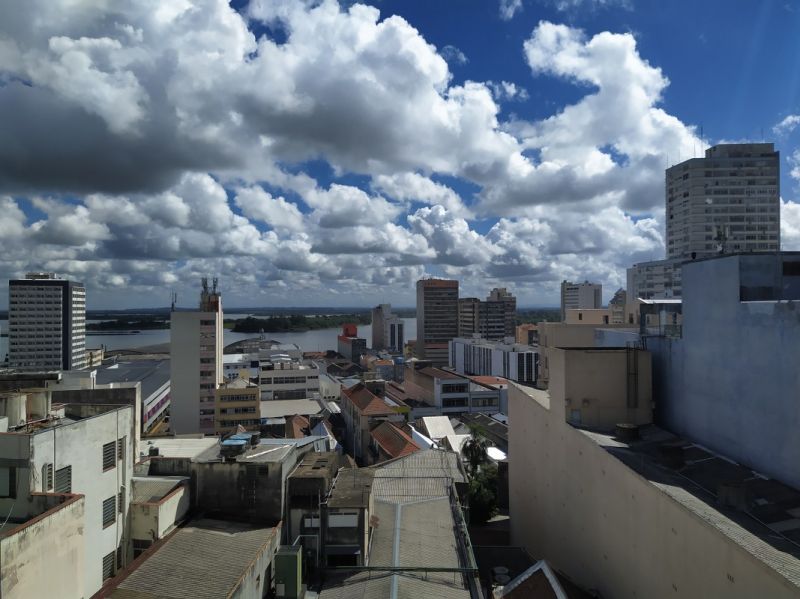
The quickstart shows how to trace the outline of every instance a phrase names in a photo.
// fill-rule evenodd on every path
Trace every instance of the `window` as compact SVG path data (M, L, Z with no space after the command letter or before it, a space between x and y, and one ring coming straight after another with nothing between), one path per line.
M71 466L67 466L55 471L54 492L57 493L71 493Z
M105 528L116 522L116 496L112 496L104 500L102 506L102 523L104 528Z
M116 441L112 441L112 442L104 444L102 450L102 466L104 472L115 467L116 463L116 455L117 451L116 446Z
M42 466L42 487L43 491L51 491L53 488L53 465L48 463Z
M117 459L123 461L124 461L125 457L125 453L126 437L124 436L118 440L117 447Z
M0 467L0 497L5 498L16 498L16 467Z
M115 556L113 551L104 556L102 560L102 579L105 580L112 578L114 574L114 560Z

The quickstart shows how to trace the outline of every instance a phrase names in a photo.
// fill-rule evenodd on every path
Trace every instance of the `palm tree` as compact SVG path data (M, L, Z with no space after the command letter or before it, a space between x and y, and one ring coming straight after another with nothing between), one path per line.
M463 448L462 452L467 462L469 477L473 478L477 473L482 465L488 461L487 452L488 442L481 428L477 426L470 426L470 439L465 442Z

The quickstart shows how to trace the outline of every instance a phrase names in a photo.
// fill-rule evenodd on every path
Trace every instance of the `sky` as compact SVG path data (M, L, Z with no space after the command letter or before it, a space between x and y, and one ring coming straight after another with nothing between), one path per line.
M30 0L24 3L0 2L0 308L7 307L7 281L31 270L51 271L86 283L89 309L166 306L174 289L180 305L196 304L201 276L219 277L225 307L414 305L414 281L428 275L460 279L462 296L485 296L493 286L509 287L521 306L557 305L561 279L602 282L606 302L625 281L625 269L633 263L664 257L664 168L725 142L770 140L781 153L782 250L800 249L800 1L739 0L693 1L633 0L385 0L371 4L268 0L128 0Z

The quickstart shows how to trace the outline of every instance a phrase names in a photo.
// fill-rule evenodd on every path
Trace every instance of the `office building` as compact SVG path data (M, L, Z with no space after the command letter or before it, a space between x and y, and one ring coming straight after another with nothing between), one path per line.
M491 311L489 318L488 333L493 336L486 336L487 339L499 339L507 337L514 337L515 333L516 319L516 297L504 288L493 288L486 301L491 304L498 304L502 305L502 310L495 311ZM495 336L499 330L500 325L495 323L493 319L497 313L502 313L502 335Z
M170 421L172 433L214 433L215 392L223 377L222 351L223 343L223 316L221 296L217 289L217 279L213 280L213 287L209 289L208 280L203 278L199 310L171 312L171 398Z
M57 278L54 273L36 273L27 273L25 279L9 281L9 366L14 369L26 371L77 370L86 367L85 344L85 289L82 283Z
M481 302L477 297L458 298L458 335L462 337L469 337L475 334L480 334L480 308Z
M223 382L216 390L215 395L216 399L215 416L215 433L222 434L237 431L239 426L249 430L260 430L260 392L258 384L239 378Z
M338 335L337 340L337 349L338 353L351 362L357 364L361 361L361 356L366 353L366 339L358 337L357 329L357 325L353 323L347 323L342 325L342 334Z
M372 309L372 350L386 350L393 353L402 353L405 341L404 332L404 324L401 318L391 312L391 304L382 304Z
M484 376L496 376L528 384L535 384L537 380L538 360L538 353L535 348L528 345L487 340L474 338L456 338L450 341L450 367L461 374Z
M582 283L574 283L566 281L562 281L561 286L561 318L563 322L566 318L566 311L569 309L594 309L601 308L602 304L602 285L598 284L590 283L586 281Z
M627 271L627 293L629 303L637 298L657 299L682 297L681 263L721 254L747 252L774 252L780 250L780 157L772 143L746 143L742 144L721 144L707 149L703 158L693 158L671 167L665 173L666 225L666 259L636 264Z
M458 289L460 284L455 280L433 279L422 279L417 282L417 335L415 350L418 358L432 361L436 364L446 365L448 361L448 344L451 339L459 335Z

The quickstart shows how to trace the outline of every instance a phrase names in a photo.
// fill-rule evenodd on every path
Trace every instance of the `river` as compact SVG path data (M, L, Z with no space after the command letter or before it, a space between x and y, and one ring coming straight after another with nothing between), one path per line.
M86 335L86 348L96 348L103 345L109 350L141 347L164 343L168 343L170 339L170 329L158 329L156 330L144 330L136 334ZM329 349L337 350L337 335L341 332L341 327L327 329L321 329L302 332L278 333L264 333L265 337L274 339L284 343L296 343L303 351L323 351ZM239 340L258 336L258 334L246 333L236 333L226 329L224 335L225 346ZM406 340L416 338L416 318L404 318ZM359 325L358 330L359 336L367 339L367 344L371 345L371 325ZM0 337L0 362L4 361L7 354L8 342L8 337ZM0 331L8 333L8 320L0 320ZM226 314L225 318L245 318L246 314Z

